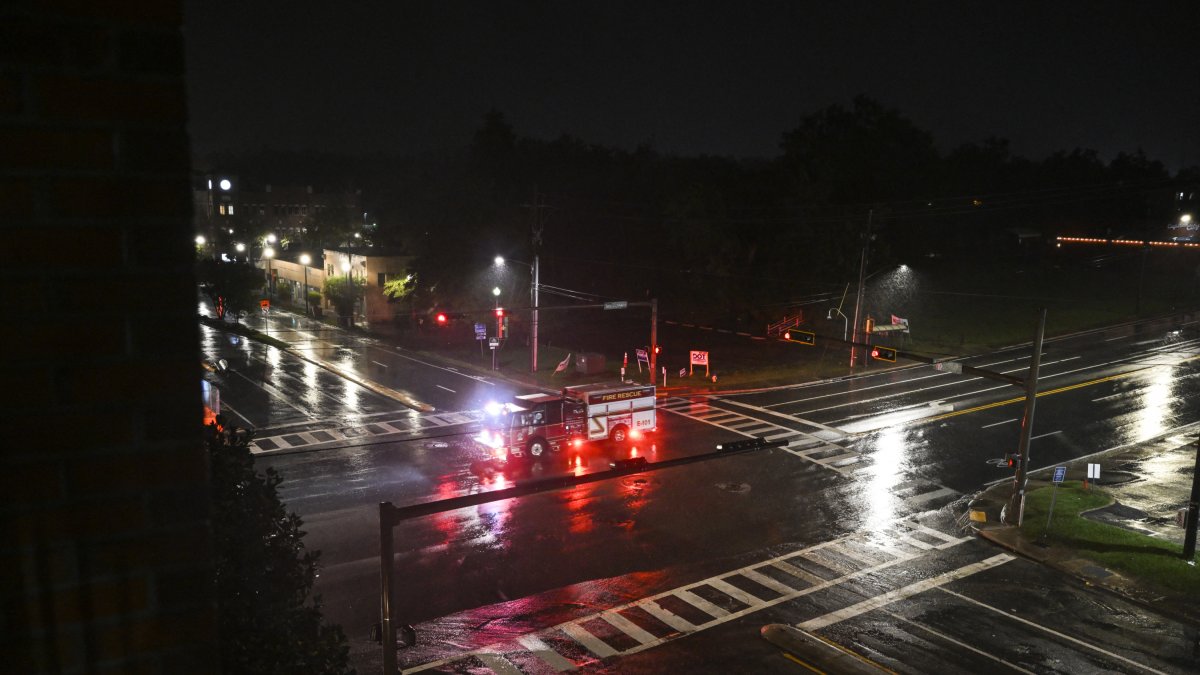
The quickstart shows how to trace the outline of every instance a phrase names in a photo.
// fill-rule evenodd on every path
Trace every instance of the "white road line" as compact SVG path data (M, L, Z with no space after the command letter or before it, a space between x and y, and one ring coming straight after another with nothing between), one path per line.
M770 565L799 579L803 580L814 586L823 584L826 580L793 565L785 561L776 561Z
M609 645L580 626L575 623L567 623L559 626L560 629L578 643L586 648L600 658L604 658L615 655L619 653Z
M943 633L923 624L886 610L881 610L886 614L897 620L907 623L942 640L1006 666L1011 670L1028 675L1035 675L1034 671L1029 671L1014 663L1007 661Z
M389 368L391 367L387 364L372 360L371 363L372 363L381 367L385 368Z
M1055 430L1057 431L1050 432L1036 436L1031 437L1029 441L1035 440L1046 437L1062 433L1062 430Z
M1018 418L1014 418L982 426L981 429L984 429L1005 424L1007 424L1018 421Z
M483 665L499 675L524 675L522 671L500 654L487 652L480 652L475 655Z
M256 381L250 378L238 371L231 371L236 375L266 392L273 397L281 401L310 419L314 419L317 417L311 411L301 408L293 403L273 386L270 386L265 383Z
M527 634L517 638L518 643L557 672L564 672L576 670L575 664L553 650L535 635Z
M451 393L456 393L456 391L452 389L450 389L441 385L435 384L435 386Z
M817 428L835 435L836 438L840 438L845 435L837 429L815 421L776 411L762 406L758 406L727 398L720 398L721 402L754 410L764 414L781 417L793 422Z
M943 592L1001 615L1030 627L1035 628L1062 639L1146 671L1162 675L1167 675L1163 672L1150 667L1091 644L1028 620L948 589L940 588Z
M744 570L741 575L754 582L781 594L787 594L797 590L768 576L754 570Z
M673 593L676 597L717 619L730 615L728 611L687 590L680 590Z
M764 600L756 597L749 593L721 579L714 579L708 582L708 585L748 606L754 606L762 604Z
M945 496L959 493L952 489L943 487L943 488L930 492L915 495L904 500L908 505L916 506L939 498Z
M600 617L605 621L641 644L646 644L657 640L657 637L647 631L623 616L613 611L610 611L601 613Z
M837 611L797 624L798 628L808 631L815 631L928 590L997 566L1015 559L1014 556L1002 553L982 561L946 573L933 578L924 580L868 599Z
M696 626L679 616L662 607L655 602L650 600L644 600L635 605L648 613L674 630L684 634L689 633L695 630Z

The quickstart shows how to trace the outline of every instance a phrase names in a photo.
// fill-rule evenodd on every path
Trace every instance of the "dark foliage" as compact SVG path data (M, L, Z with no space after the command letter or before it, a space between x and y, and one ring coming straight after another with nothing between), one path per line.
M305 549L300 517L286 511L276 491L282 477L270 468L263 474L256 473L248 447L225 443L219 435L210 441L213 528L222 673L254 675L331 674L349 673L347 641L340 627L323 624L319 597L311 597L319 553Z
M259 290L264 286L264 273L247 262L229 262L208 258L198 260L196 270L201 289L210 298L217 310L219 319L223 319L225 313L231 313L236 316L238 312L254 310L259 298Z

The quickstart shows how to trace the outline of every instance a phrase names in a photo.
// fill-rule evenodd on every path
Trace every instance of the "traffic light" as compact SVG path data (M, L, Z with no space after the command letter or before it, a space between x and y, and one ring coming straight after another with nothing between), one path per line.
M813 332L794 330L790 330L784 333L784 339L790 341L797 342L804 345L811 346L815 345L815 335Z
M659 345L654 345L653 350L653 351L656 356L660 354L661 354L661 346Z
M884 347L876 346L871 349L871 357L877 360L891 362L895 362L897 358L897 353L895 349Z
M441 326L445 326L448 321L448 316L444 313L438 313L435 317L435 321L437 325Z
M1017 454L1007 454L1006 457L1007 462L1007 466L1011 468L1015 466L1018 456Z
M502 339L507 337L508 319L503 308L497 307L495 311L497 326L497 337Z
M505 314L504 309L499 307L498 306L495 310L495 314L498 320L504 318Z

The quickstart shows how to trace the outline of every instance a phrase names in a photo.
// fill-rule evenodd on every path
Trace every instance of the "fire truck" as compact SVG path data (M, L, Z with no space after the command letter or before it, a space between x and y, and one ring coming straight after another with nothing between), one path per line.
M487 406L482 430L475 440L497 459L540 458L550 452L557 452L567 447L580 447L586 442L608 440L620 444L656 429L656 391L653 385L593 384L567 387L557 394L532 394L516 396L506 403L492 403Z

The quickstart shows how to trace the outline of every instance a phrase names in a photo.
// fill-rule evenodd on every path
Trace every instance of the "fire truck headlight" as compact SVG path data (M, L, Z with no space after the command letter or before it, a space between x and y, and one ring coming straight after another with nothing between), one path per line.
M492 401L485 404L484 409L485 413L492 416L500 415L504 411L504 406L496 402Z
M574 438L571 444L575 447L580 447L582 444L582 439L578 438Z
M642 438L642 433L637 430L632 430L629 435L630 439L636 440Z

